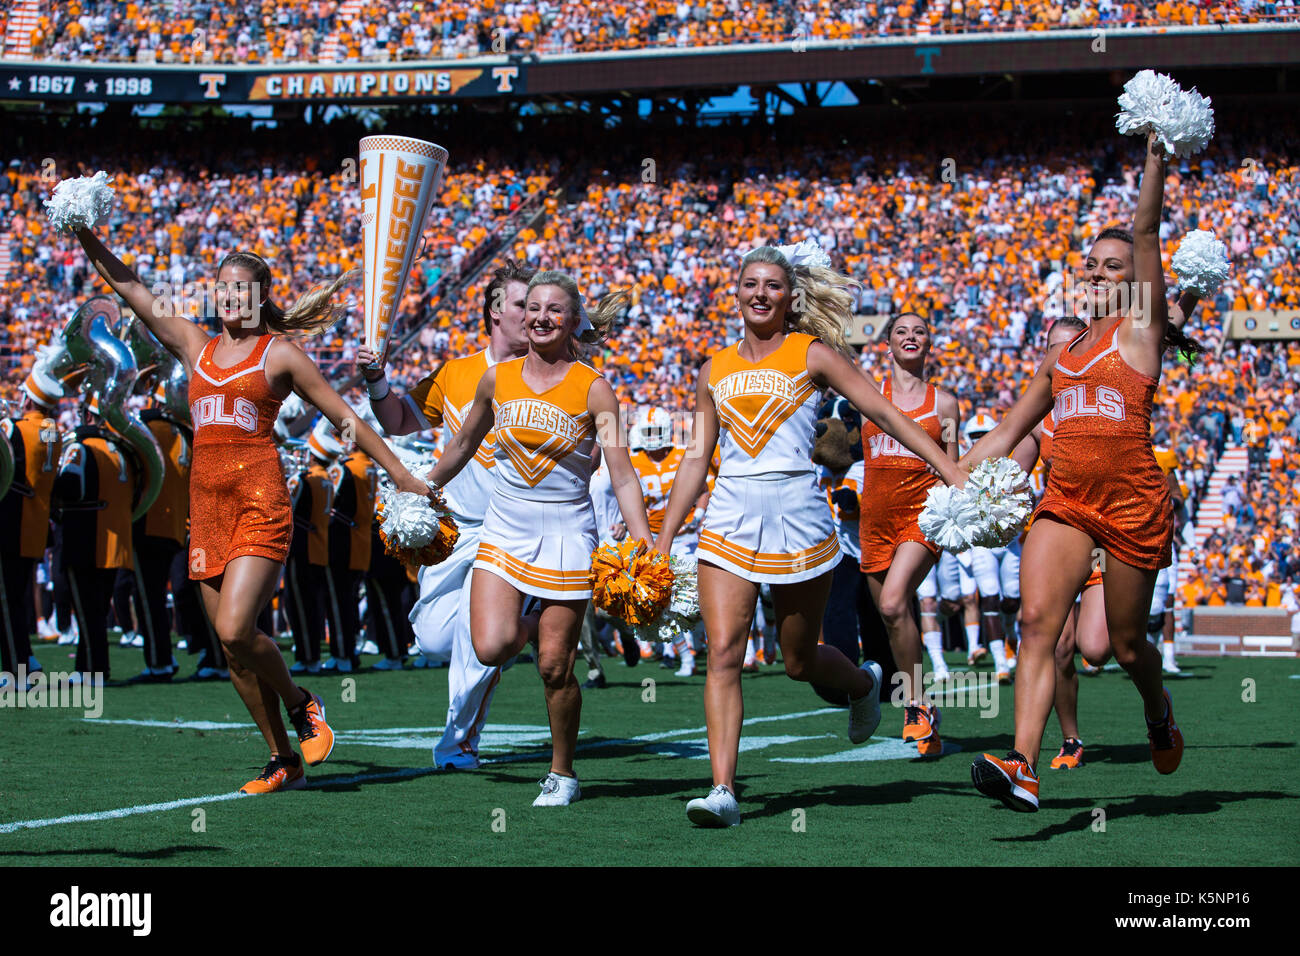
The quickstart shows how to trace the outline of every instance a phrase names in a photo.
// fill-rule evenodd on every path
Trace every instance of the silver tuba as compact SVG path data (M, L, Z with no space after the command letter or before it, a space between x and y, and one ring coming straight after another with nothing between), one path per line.
M136 377L137 364L130 348L113 334L113 327L119 324L121 316L116 301L105 296L97 296L84 303L64 329L63 340L72 359L89 367L82 390L97 393L101 418L133 449L144 471L144 488L132 514L132 522L142 517L157 499L162 487L164 472L163 454L151 432L136 415L129 412L126 404Z
M152 382L157 382L161 390L160 404L167 416L173 420L187 425L191 424L188 394L188 376L184 364L162 345L138 316L132 315L127 318L123 328L123 337L135 358L141 382L147 377Z

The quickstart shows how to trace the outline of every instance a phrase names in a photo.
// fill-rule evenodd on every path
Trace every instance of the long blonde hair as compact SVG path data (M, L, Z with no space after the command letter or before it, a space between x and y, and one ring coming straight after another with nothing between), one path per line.
M268 290L267 298L260 303L260 318L271 332L295 336L308 336L318 334L329 329L346 315L346 307L333 305L332 299L339 290L362 274L361 268L348 271L332 282L318 284L302 294L288 310L283 310L271 301L269 294L272 277L269 264L256 253L241 251L226 255L218 269L218 273L228 265L245 267L252 272L255 288Z
M791 296L785 317L787 330L803 332L814 336L829 346L847 356L854 355L845 338L845 330L852 317L854 298L852 290L861 287L857 281L832 269L819 266L792 265L778 249L772 246L761 246L747 253L742 260L737 283L749 264L758 262L773 264L782 267L791 290Z
M607 341L615 332L617 323L632 299L626 290L615 290L603 296L595 306L587 310L587 317L593 328L575 337L574 353L576 358L585 358L594 347ZM582 298L576 282L567 274L556 270L547 270L536 273L528 282L528 291L543 285L555 286L563 290L569 300L572 316L579 316Z

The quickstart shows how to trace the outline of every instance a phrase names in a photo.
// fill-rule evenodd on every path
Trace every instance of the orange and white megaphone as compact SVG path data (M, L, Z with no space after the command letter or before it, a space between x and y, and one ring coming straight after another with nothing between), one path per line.
M405 137L380 135L361 138L359 145L359 176L361 188L364 253L364 346L382 357L391 324L419 246L425 222L440 187L449 153L442 147L431 142Z

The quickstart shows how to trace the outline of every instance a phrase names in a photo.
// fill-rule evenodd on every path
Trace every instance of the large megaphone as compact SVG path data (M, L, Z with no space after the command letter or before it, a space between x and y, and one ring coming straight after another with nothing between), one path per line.
M359 141L359 176L361 189L364 248L364 346L382 357L395 312L400 304L402 292L417 253L426 218L441 185L448 154L443 147L423 140L394 136L368 136Z

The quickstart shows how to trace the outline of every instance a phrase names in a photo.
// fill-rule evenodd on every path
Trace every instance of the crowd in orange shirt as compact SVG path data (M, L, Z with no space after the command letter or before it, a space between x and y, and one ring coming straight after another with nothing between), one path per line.
M407 60L518 52L559 53L663 47L698 47L742 43L864 39L878 36L1081 28L1230 24L1295 20L1295 0L1019 0L794 0L617 0L609 4L514 0L358 2L354 0L264 0L239 4L204 0L66 0L41 0L39 21L29 37L36 56L60 60L163 60L167 62L249 62L380 59ZM6 0L0 13L5 26L20 3Z
M412 275L403 309L408 323L429 307L431 320L390 371L395 383L410 385L446 358L480 346L482 277L454 301L429 294L438 269L451 274L524 198L542 190L547 214L537 231L524 231L507 252L535 267L568 270L591 299L611 288L629 288L634 304L617 338L591 356L627 402L690 409L696 368L739 332L731 284L741 253L763 243L815 238L863 287L857 310L864 315L915 311L931 319L937 382L957 394L966 416L978 405L1005 409L1020 392L1042 353L1045 330L1062 306L1057 290L1064 275L1078 270L1090 236L1133 215L1137 166L1129 143L1102 129L1062 127L1042 146L1036 118L993 123L945 118L944 157L911 117L872 128L870 145L847 146L827 123L781 137L758 127L695 130L689 137L611 135L594 151L563 152L589 132L557 126L517 156L501 149L455 166L472 148L452 149L453 166L429 235L434 252ZM1227 112L1208 152L1170 165L1163 250L1171 258L1183 233L1197 227L1211 229L1229 244L1234 270L1219 294L1199 306L1187 329L1210 349L1191 369L1170 354L1152 422L1156 443L1176 450L1189 505L1198 504L1225 445L1238 440L1255 448L1248 512L1234 513L1206 553L1224 558L1243 540L1263 575L1300 575L1300 562L1267 555L1296 546L1300 346L1220 343L1222 315L1231 308L1300 308L1300 174ZM106 166L114 175L120 198L105 239L148 277L207 278L226 251L250 244L275 265L280 300L357 263L361 252L354 184L345 180L346 134L313 132L310 127L250 140L244 148L191 154L164 134L142 133L112 152L70 135L53 158L64 176ZM14 394L35 349L96 286L73 239L48 234L39 201L48 191L39 162L25 155L0 176L0 211L13 211L4 234L14 258L0 291L7 332L7 394ZM356 309L350 321L315 346L323 367L342 378L360 336ZM1295 121L1276 117L1274 142L1295 141ZM864 349L864 366L881 364L883 345ZM565 156L542 155L535 146L544 139ZM1257 159L1256 172L1241 169L1243 155ZM338 156L330 163L285 157Z

